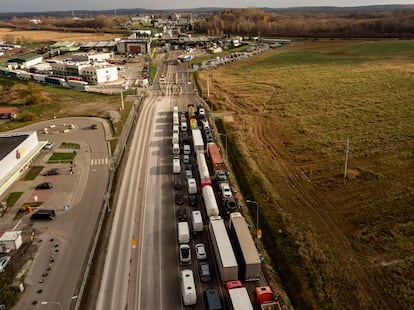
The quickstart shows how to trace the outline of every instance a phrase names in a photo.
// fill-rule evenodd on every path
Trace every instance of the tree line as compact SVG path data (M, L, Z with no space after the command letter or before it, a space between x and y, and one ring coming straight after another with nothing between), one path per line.
M309 37L307 38L330 37L348 38L357 37L379 37L412 38L414 35L414 10L374 11L366 11L366 10L347 12L302 12L286 13L266 12L262 10L254 8L249 8L245 9L239 9L229 10L209 16L201 20L197 23L195 28L198 33L205 33L212 36L235 35L254 37L258 36L267 37Z

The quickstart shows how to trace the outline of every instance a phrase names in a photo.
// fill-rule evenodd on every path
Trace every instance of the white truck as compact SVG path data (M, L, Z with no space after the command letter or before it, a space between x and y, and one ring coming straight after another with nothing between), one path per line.
M192 211L191 218L193 231L198 232L204 231L203 230L203 222L201 212L198 210L194 210L196 211Z
M219 214L219 210L212 186L211 185L207 185L202 188L202 195L204 202L206 213L208 217L214 216L218 216Z
M180 159L178 158L174 158L173 161L173 172L174 174L178 174L181 173L181 168Z
M219 216L210 216L209 231L212 244L214 251L221 280L224 283L229 281L238 280L238 265L236 259L223 219Z
M195 305L197 302L197 295L196 291L194 278L193 273L191 269L185 269L180 271L180 280L183 303L186 306Z
M234 212L230 214L230 226L229 232L230 236L234 241L233 243L236 256L238 260L239 266L239 279L248 281L252 281L260 279L261 267L261 263L258 252L251 234L246 223L245 219L240 212Z
M174 143L176 144L173 144L172 149L173 147L173 154L175 155L179 155L180 153L180 147L178 143Z
M188 194L196 194L197 192L197 186L195 178L188 178L187 180L188 190Z
M173 145L175 144L179 144L179 134L177 133L173 133L172 139L172 143Z
M193 147L194 152L197 153L201 152L204 153L204 143L202 135L200 129L196 128L197 129L192 129Z
M188 222L179 222L178 225L178 240L180 244L185 243L189 243L190 241L190 232Z

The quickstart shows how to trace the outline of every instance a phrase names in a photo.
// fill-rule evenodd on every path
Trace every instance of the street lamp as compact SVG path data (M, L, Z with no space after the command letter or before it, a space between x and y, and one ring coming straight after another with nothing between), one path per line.
M226 158L227 163L228 161L228 155L227 140L227 135L223 133L217 133L221 136L224 136L225 138L225 146Z
M253 200L246 200L246 203L252 203L256 204L256 229L258 232L259 228L259 206L258 202L257 202Z

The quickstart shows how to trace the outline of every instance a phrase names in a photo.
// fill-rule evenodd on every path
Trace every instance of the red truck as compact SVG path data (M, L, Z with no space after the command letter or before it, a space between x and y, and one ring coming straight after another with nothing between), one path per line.
M270 287L268 286L262 286L260 287L256 287L253 293L254 297L254 309L257 310L282 310L282 309L278 301L276 301L275 297Z

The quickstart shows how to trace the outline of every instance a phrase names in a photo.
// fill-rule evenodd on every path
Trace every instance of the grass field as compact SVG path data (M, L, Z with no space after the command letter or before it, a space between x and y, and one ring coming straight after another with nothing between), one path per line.
M200 85L205 88L207 75L211 74L210 97L217 112L234 112L234 122L219 121L218 125L228 136L230 159L238 178L238 183L245 197L258 201L260 205L260 222L264 233L263 240L296 308L351 309L409 309L414 302L414 198L414 41L332 41L298 41L290 46L206 72L198 73ZM348 169L348 176L344 181L344 163L347 137L350 141Z

